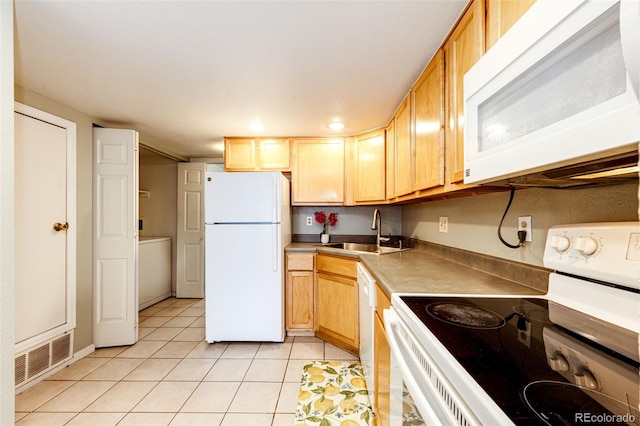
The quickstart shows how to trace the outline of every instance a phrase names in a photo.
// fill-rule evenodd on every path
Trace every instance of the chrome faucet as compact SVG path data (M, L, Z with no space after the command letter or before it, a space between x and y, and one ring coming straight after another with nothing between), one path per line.
M376 237L376 245L380 247L380 242L386 242L390 240L390 237L381 237L381 213L379 209L375 209L373 213L373 220L371 228L373 230L377 230Z

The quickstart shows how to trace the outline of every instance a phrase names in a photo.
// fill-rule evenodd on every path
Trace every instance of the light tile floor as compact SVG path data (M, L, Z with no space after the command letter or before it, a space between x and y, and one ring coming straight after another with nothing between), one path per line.
M100 349L16 396L16 425L89 425L93 426L122 425L141 425L276 426L293 424L303 367L310 360L358 360L353 355L314 337L287 337L284 343L224 343L208 344L204 339L204 300L168 298L140 312L139 342L132 346Z

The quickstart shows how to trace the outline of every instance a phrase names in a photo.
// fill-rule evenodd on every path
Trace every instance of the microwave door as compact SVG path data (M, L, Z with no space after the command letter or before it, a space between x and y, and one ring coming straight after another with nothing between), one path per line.
M640 2L637 0L621 0L620 5L620 29L622 46L625 62L630 80L632 86L638 99L640 99Z

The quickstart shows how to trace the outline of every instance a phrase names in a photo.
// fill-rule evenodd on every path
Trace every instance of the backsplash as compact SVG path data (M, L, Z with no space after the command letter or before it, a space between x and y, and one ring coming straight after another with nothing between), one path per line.
M421 250L433 255L442 257L465 266L505 279L545 292L548 290L548 281L551 270L543 267L534 266L469 251L413 239L409 239L407 246L417 250Z
M379 208L381 213L382 222L381 227L381 232L383 236L392 235L402 235L402 208L399 206L356 206L352 207L330 206L315 206L295 207L292 207L292 233L301 235L310 234L314 234L319 235L322 230L322 225L314 221L314 212L318 211L322 211L328 214L334 212L338 214L338 220L335 226L329 228L330 235L376 235L376 231L371 229L374 208ZM311 217L312 225L306 225L306 217Z
M628 221L638 221L638 183L620 185L566 190L533 188L516 191L513 202L502 227L502 237L513 245L517 242L517 225L519 216L532 216L533 241L526 244L524 248L510 249L500 243L497 235L498 225L503 214L509 198L508 192L429 202L402 207L402 235L409 238L461 249L527 264L541 266L548 229L554 225L595 222ZM439 217L448 217L448 233L439 232Z

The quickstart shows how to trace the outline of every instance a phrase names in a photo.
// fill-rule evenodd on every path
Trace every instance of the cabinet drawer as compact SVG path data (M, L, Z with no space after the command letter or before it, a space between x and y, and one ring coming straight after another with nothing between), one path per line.
M304 253L300 254L287 254L287 270L290 271L294 270L303 271L314 271L314 259L315 255L312 253Z
M356 267L358 260L348 258L319 254L317 257L317 271L320 272L320 271L344 276L357 279L357 271Z

